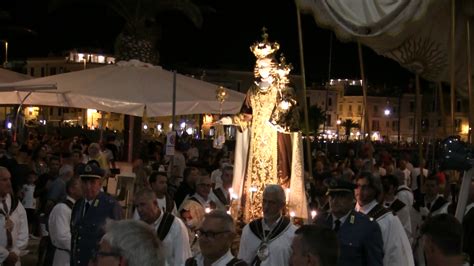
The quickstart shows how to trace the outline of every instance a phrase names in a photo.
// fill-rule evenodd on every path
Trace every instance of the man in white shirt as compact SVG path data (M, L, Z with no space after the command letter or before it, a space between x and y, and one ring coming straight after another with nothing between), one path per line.
M414 262L410 243L403 227L399 219L393 215L390 211L379 204L376 200L382 191L380 179L374 178L370 172L362 172L356 179L356 183L357 187L355 191L356 201L357 199L356 210L365 214L377 221L381 229L384 247L384 257L383 261L385 266L391 265L396 266L403 265L410 266L414 265Z
M404 173L405 178L404 179L404 185L407 185L409 188L412 184L412 177L411 172L407 167L407 161L403 158L399 160L398 165L398 170Z
M55 248L53 262L53 266L70 266L71 233L70 228L72 210L74 203L82 197L81 182L79 178L73 178L66 183L67 197L65 201L59 203L54 206L49 216L48 227L49 225L49 234L52 244Z
M172 176L175 177L183 178L183 174L186 167L186 161L181 149L181 144L177 143L175 147L175 152L173 158L173 169L171 169ZM169 166L170 167L171 165L171 160Z
M412 190L413 191L421 189L421 186L423 186L424 179L428 177L429 173L428 169L425 168L426 163L424 159L422 159L418 167L414 168L411 172L411 186L410 186Z
M231 197L229 189L232 187L233 179L233 167L229 165L228 165L223 168L222 173L221 179L222 181L222 185L213 189L211 194L210 195L212 201L215 202L217 210L218 209L227 211L231 203Z
M384 202L384 207L391 210L393 214L397 216L402 224L409 239L410 243L413 243L412 226L410 213L410 209L413 205L409 205L398 198L396 194L399 185L397 176L392 175L387 175L382 178Z
M186 227L182 221L168 212L162 212L158 205L154 191L150 189L146 188L137 193L135 196L135 204L139 214L140 219L150 225L154 230L161 241L162 241L165 248L165 256L167 265L171 266L176 265L183 265L187 258L192 256L190 248L188 235Z
M203 212L207 213L216 208L216 204L212 200L210 196L212 186L211 179L207 176L200 176L196 182L196 192L185 200L181 205L179 209L180 215L184 211L189 211L193 208L198 208L203 210ZM204 217L199 217L199 225L202 221Z
M211 179L213 186L213 188L217 188L221 186L222 186L223 182L222 179L223 171L226 166L230 165L229 160L226 158L221 158L219 161L219 168L211 172Z
M156 196L156 200L161 211L165 212L169 212L175 216L177 216L177 209L174 201L167 192L168 185L167 184L167 173L163 172L153 172L149 178L149 182L151 189L155 192ZM133 217L135 220L139 220L138 212L135 209Z
M238 258L239 258L251 265L259 265L263 266L270 265L287 265L290 259L291 253L291 244L296 230L296 226L292 224L289 218L281 215L285 207L286 199L285 193L280 185L272 184L266 186L263 195L263 218L254 220L244 227L242 233Z
M439 192L440 191L439 180L436 176L431 176L426 179L424 185L425 194L414 204L415 209L419 212L423 220L429 216L433 216L439 214L447 213L450 202L443 197Z
M26 249L28 242L28 227L26 211L20 202L15 198L11 196L10 191L12 190L10 173L7 168L0 166L0 264L5 265L14 265L19 266L21 265L20 258L20 254L22 250Z
M413 206L414 202L414 196L412 190L406 185L405 184L405 176L403 172L398 170L397 170L392 174L398 178L398 183L399 185L397 189L396 188L395 196L405 204L408 206Z
M179 212L180 216L186 223L189 229L189 238L192 252L195 256L199 251L199 246L196 237L196 231L200 226L204 218L205 213L208 213L212 210L216 208L216 204L212 201L212 197L210 197L212 186L209 176L201 176L197 178L196 185L196 193L186 198L179 208Z
M416 236L415 236L417 229L417 211L413 208L414 202L414 195L412 190L408 186L404 184L405 176L402 171L394 171L394 175L398 177L399 185L396 191L395 195L397 199L404 203L407 207L409 211L411 228L411 235L408 235L410 243L413 245L415 241Z
M203 222L200 228L197 232L199 236L199 242L201 253L187 260L184 266L202 266L206 265L219 266L245 266L247 263L234 257L230 251L233 240L236 236L236 232L233 218L224 211L216 210L205 215Z

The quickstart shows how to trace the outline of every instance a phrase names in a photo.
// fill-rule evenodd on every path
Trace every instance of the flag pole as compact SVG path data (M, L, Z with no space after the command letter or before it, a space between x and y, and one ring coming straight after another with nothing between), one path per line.
M451 44L450 73L451 89L450 93L451 107L451 135L455 135L455 88L456 84L455 75L455 35L455 4L456 0L451 0Z
M308 166L309 175L312 179L312 159L311 147L310 143L311 141L309 137L309 127L308 110L306 97L306 80L305 75L304 56L302 39L302 35L301 18L300 13L299 6L296 1L296 8L298 27L298 31L299 49L300 55L301 75L302 79L303 97L303 102L304 114L306 134L306 150L307 150L306 154Z
M367 84L365 76L364 65L361 42L360 44L359 40L357 43L358 45L358 52L360 67L361 77L362 81L363 97L363 127L363 137L365 140L365 134L368 134L369 140L370 138L370 128L367 109Z
M470 21L471 20L467 19L466 26L466 33L467 49L466 53L467 57L467 72L469 100L469 120L468 139L468 143L473 144L473 139L472 128L474 125L474 106L472 86L472 79L471 58L471 51L470 30Z

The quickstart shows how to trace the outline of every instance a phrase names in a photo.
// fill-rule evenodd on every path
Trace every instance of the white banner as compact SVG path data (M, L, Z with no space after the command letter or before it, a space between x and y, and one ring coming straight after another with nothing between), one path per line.
M173 156L174 156L175 151L176 137L176 133L174 130L173 132L169 132L167 133L166 150L166 155Z

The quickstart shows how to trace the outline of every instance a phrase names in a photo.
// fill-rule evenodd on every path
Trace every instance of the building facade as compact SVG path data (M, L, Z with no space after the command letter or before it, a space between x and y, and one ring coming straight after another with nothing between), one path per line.
M469 104L467 99L457 98L455 102L455 113L454 128L451 122L449 93L443 93L442 98L434 89L432 93L427 89L421 97L421 118L418 126L416 122L416 95L412 93L390 93L392 96L386 96L381 93L374 93L374 90L369 90L366 105L363 104L362 80L334 79L328 82L328 86L311 86L307 92L307 102L309 106L316 105L322 110L326 110L326 124L319 127L324 137L346 139L346 133L343 123L349 119L360 126L351 128L348 139L356 140L368 135L373 140L396 142L411 142L416 141L419 127L422 141L429 142L443 138L448 135L459 135L462 139L467 140L471 131L469 125L468 110ZM368 125L363 124L364 112L368 113Z

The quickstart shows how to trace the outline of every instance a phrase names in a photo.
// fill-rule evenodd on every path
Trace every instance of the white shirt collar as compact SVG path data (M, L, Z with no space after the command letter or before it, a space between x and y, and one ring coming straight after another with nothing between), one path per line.
M234 257L230 251L229 249L224 255L210 265L213 266L224 266L231 261ZM196 259L197 265L202 266L200 265L204 265L204 258L201 253L197 255L195 259Z
M410 190L411 192L411 190L407 185L403 184L399 186L398 185L397 191L399 189L406 188Z
M358 202L356 205L356 210L365 214L369 213L371 209L375 207L377 204L377 202L374 198L374 200L367 204L363 206L360 206Z
M208 199L206 200L201 196L197 193L196 193L192 196L195 197L203 206L208 207L209 207L210 203L210 199L208 195Z
M351 212L350 210L347 214L338 219L339 218L337 218L333 215L332 214L333 222L333 223L337 220L339 220L341 223L341 225L344 224L345 221Z
M262 226L263 230L271 230L269 231L273 230L273 229L279 222L282 218L281 214L280 216L271 227L268 225L266 223L264 218L262 218Z
M86 203L90 203L88 204L93 205L94 201L98 198L96 196L96 198L89 200L86 198L84 198L84 204Z
M429 202L429 204L433 205L432 204L438 200L438 198L443 197L441 194L439 194L431 201L427 201L425 196L425 207Z
M76 200L69 196L67 196L66 199L69 200L74 204L76 201Z

